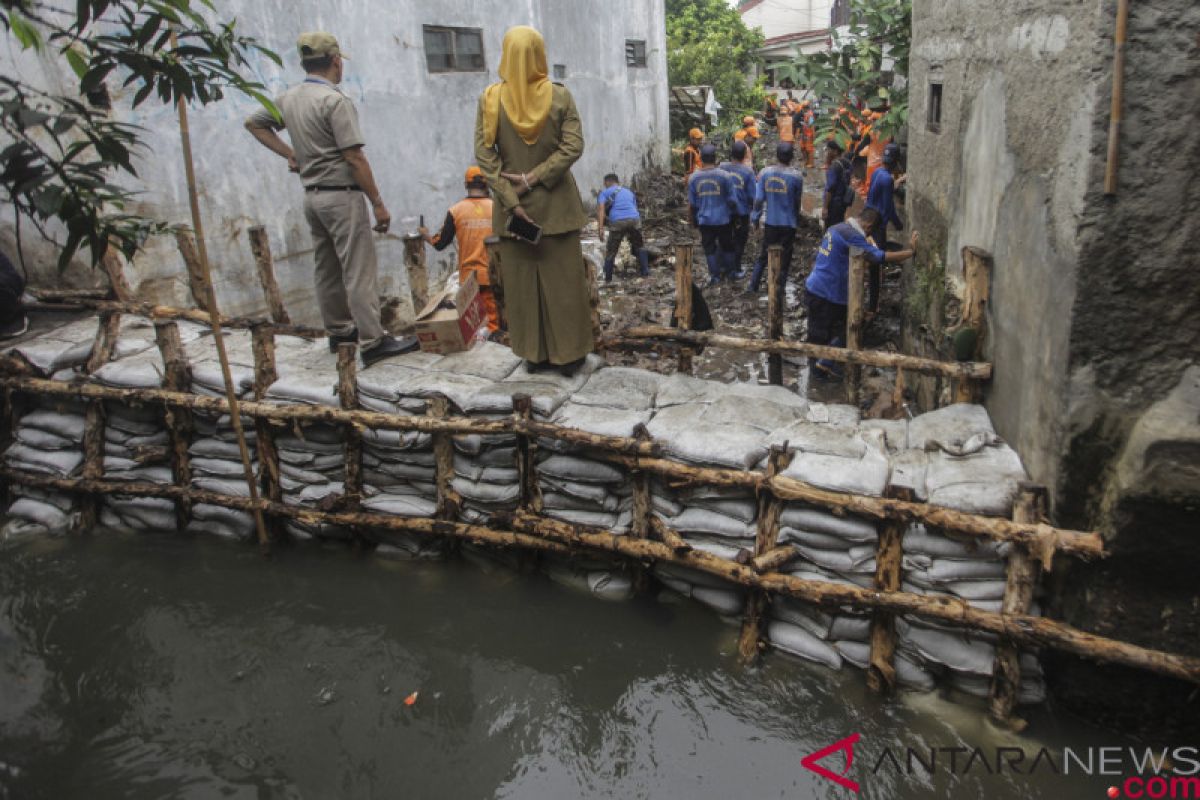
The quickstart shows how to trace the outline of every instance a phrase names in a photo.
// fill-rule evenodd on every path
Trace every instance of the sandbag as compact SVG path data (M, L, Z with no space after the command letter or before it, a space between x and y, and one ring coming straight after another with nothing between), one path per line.
M814 636L802 627L778 620L771 620L766 627L767 637L771 644L782 651L828 667L837 670L841 669L843 658L835 648Z

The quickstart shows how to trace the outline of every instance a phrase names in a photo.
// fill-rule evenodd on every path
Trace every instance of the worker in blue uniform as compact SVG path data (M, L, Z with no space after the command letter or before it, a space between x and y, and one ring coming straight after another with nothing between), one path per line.
M733 180L736 205L733 221L733 231L735 255L733 272L725 274L724 278L731 281L741 280L744 276L742 272L742 261L748 240L750 229L750 215L752 211L756 192L756 176L752 167L745 163L748 148L745 141L734 141L730 151L730 160L720 164L719 168L730 174Z
M866 231L878 248L886 250L887 244L887 228L890 223L900 230L904 225L896 210L894 192L897 185L902 185L905 178L895 179L893 173L899 162L900 149L896 143L889 143L884 150L882 158L882 165L873 172L868 191L865 207L878 213L878 221ZM868 292L868 311L873 314L878 311L880 298L882 274L882 264L871 263L869 271Z
M699 228L710 277L710 285L719 284L722 275L734 272L735 251L732 222L734 215L735 204L733 179L729 173L718 168L716 161L717 148L709 143L700 148L701 166L688 178L688 198L691 224Z
M763 169L758 176L752 222L756 226L763 223L762 245L747 292L756 294L760 288L762 275L766 267L769 247L777 244L783 247L779 284L781 291L786 284L787 276L790 269L797 226L801 213L801 203L803 192L803 176L790 166L795 155L792 143L780 142L776 149L777 163Z

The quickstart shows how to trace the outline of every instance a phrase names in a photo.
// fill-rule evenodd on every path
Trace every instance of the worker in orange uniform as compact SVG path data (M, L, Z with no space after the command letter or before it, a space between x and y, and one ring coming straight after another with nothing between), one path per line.
M683 178L686 185L691 174L699 168L701 163L700 154L700 149L704 141L704 133L698 128L694 128L689 131L689 142L683 153L683 161L684 173Z
M893 138L880 136L877 128L879 120L885 115L880 111L872 111L864 113L864 118L869 121L866 131L869 138L862 141L859 150L860 156L865 159L865 170L863 182L859 189L859 194L866 200L866 192L870 185L873 174L882 166L885 149Z
M748 147L752 147L760 137L760 132L757 127L755 117L747 115L743 119L743 126L734 135L735 140L740 141L746 141Z
M486 313L489 332L493 333L499 330L499 316L488 270L489 260L485 240L492 235L493 202L489 195L487 181L479 167L473 165L467 169L464 178L467 196L452 206L447 213L441 230L436 236L430 236L428 229L422 226L419 231L424 240L440 252L457 239L460 283L473 274L479 286L479 291Z
M800 106L799 111L801 122L801 126L799 134L799 141L803 164L807 168L812 168L814 164L814 115L810 101L804 101Z
M767 95L765 102L763 115L765 124L769 127L776 127L779 108L778 103L774 95Z

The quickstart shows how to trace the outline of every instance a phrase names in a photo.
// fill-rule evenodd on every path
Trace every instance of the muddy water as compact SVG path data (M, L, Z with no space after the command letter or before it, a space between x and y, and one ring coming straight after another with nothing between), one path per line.
M887 747L905 758L902 748L1024 746L1031 762L1039 746L1059 757L1062 746L1122 745L1121 737L1094 732L1044 710L1031 716L1033 736L1017 739L990 732L976 711L927 698L884 703L869 695L856 670L837 673L773 655L755 672L740 670L733 657L737 630L693 605L653 597L622 604L600 602L538 576L466 563L400 564L355 555L344 549L295 548L264 561L251 548L211 541L108 534L83 541L39 540L0 545L0 798L294 798L848 797L850 792L801 767L802 757L854 733L860 734L850 775L867 798L1098 798L1112 780L1059 776L1043 768L1035 775L988 775L978 764L965 776L945 769L904 775L888 762L871 772ZM838 754L823 763L841 773Z

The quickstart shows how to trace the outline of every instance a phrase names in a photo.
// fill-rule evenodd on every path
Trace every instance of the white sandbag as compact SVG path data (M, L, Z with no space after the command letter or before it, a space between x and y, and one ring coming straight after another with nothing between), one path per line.
M861 669L866 669L870 662L870 644L858 641L847 641L835 640L830 643L845 661Z
M900 489L911 489L916 500L927 501L928 495L926 484L926 475L928 467L928 454L919 450L903 450L898 452L891 452L890 458L891 466L891 486Z
M885 453L881 449L869 448L860 459L851 459L817 453L797 452L790 465L782 472L783 476L805 482L821 488L848 493L872 496L881 496L888 483L890 472L890 464Z
M623 410L642 411L652 409L662 376L646 370L624 367L608 367L596 371L583 386L574 393L571 399L572 404L599 407L612 410Z
M80 413L68 413L45 408L32 411L22 416L17 424L23 429L33 428L80 443L84 432L85 420L81 408Z
M778 620L771 620L766 627L767 637L771 644L782 651L828 667L838 671L842 665L842 657L835 648L814 636L802 627Z
M854 460L861 459L866 453L868 445L858 430L852 428L838 427L811 422L805 419L793 422L772 430L769 439L774 444L781 444L786 441L790 447L800 452L824 455Z
M929 502L970 513L998 516L1009 516L1019 482L1027 478L1018 456L1011 448L1003 445L986 448L970 456L956 457L940 451L929 454L925 481Z
M454 461L454 469L456 474L469 480L501 484L518 482L520 477L518 469L514 466L510 467L488 467L476 464L464 458L456 457Z
M569 509L560 509L548 508L543 512L548 516L576 524L608 530L617 531L628 528L632 516L627 513L622 513Z
M977 433L996 433L985 407L979 405L958 403L921 414L912 419L908 427L908 442L907 447L924 451L933 441L948 444L954 442L964 442Z
M1007 555L1009 548L1006 543L999 543L977 538L971 538L960 541L942 533L932 533L922 524L914 524L905 531L902 542L904 555L919 554L935 557L962 558L1001 558Z
M781 526L803 531L827 534L851 543L864 543L875 542L878 537L877 529L875 523L856 517L838 517L827 511L793 504L788 504L782 509L780 517Z
M431 518L435 516L437 509L437 504L426 498L414 495L400 495L388 493L374 496L362 502L363 508L371 511L405 517L424 518Z
M572 498L601 507L604 510L615 510L617 498L607 484L586 483L574 481L569 481L547 476L539 472L539 484L545 499L555 494ZM611 503L613 508L605 508Z
M551 421L561 426L602 436L625 437L632 437L637 426L646 424L651 416L650 410L631 410L580 404L571 401L563 404L554 414ZM565 443L556 443L564 448L570 447Z
M468 413L492 411L503 412L512 410L512 396L515 392L507 384L470 375L462 375L446 372L429 372L412 377L405 390L408 395L421 398L445 397L458 408ZM561 401L566 399L566 394L562 393Z
M735 540L729 540L719 541L708 538L689 536L684 540L696 550L720 558L731 560L735 559L741 551L746 550L752 553L753 549L753 541L747 541L739 547Z
M964 635L910 623L899 635L900 646L912 650L927 662L943 665L955 671L988 677L992 675L995 657L995 647L989 643L970 639Z
M745 602L744 594L740 591L732 589L696 585L692 586L691 598L726 616L736 616L742 613Z
M598 461L559 454L555 454L536 465L539 473L568 481L590 483L615 483L626 479L626 473L616 466Z
M492 381L500 381L512 375L522 363L522 359L514 354L509 347L493 342L483 341L464 351L448 354L435 361L427 368L431 371L450 372L478 377Z
M873 574L875 570L875 548L871 546L859 546L843 550L824 550L802 545L796 545L801 557L823 568L840 573L868 573Z
M27 446L41 450L55 450L80 447L79 441L34 427L20 425L15 432L16 440Z
M600 499L587 499L550 490L542 487L542 500L543 508L551 510L575 510L614 513L621 510L622 500L615 495L606 492Z
M9 447L5 454L5 463L17 468L23 468L42 473L47 473L62 477L67 477L75 473L82 463L83 453L79 450L62 450L44 451L16 442Z
M65 531L71 525L71 515L51 504L29 497L18 497L11 505L8 510L8 515L40 526L50 533Z
M717 498L693 500L691 504L695 507L703 509L746 523L754 523L757 518L757 503L751 495L741 499L717 499Z
M924 581L934 583L945 583L957 581L1004 580L1006 576L1006 562L999 560L967 559L934 558L928 566L916 571Z
M834 640L867 642L870 638L870 618L866 616L846 614L839 614L834 616L830 627L829 638Z
M516 484L500 485L472 481L456 476L451 482L453 489L468 500L494 505L514 504L520 500L520 486Z
M704 410L709 406L677 405L658 412L647 425L647 431L673 456L696 464L729 466L744 469L753 468L766 454L765 433L757 427L732 420L714 418L711 423L704 420Z
M812 635L822 639L828 638L833 621L833 617L825 611L790 597L776 595L772 597L768 613L771 618L802 627Z
M757 532L756 524L744 522L700 507L686 508L682 514L669 520L670 526L680 532L693 532L711 534L731 538L742 538L753 539Z
M836 427L856 428L859 424L861 415L859 409L855 406L844 404L829 404L810 402L805 415L806 420Z

